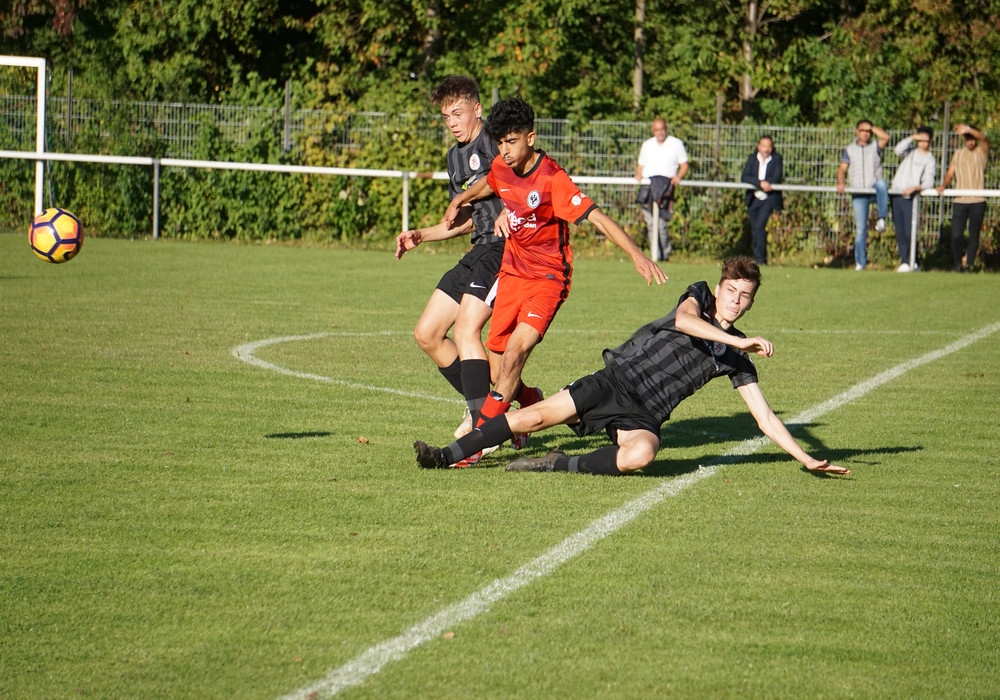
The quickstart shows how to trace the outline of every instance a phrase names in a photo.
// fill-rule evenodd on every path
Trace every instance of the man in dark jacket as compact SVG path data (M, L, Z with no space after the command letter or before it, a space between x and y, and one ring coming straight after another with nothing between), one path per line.
M773 190L772 185L781 183L783 176L782 156L775 151L772 136L765 135L760 138L755 152L749 156L740 180L755 188L746 192L746 202L751 227L753 255L758 264L767 264L767 238L766 225L768 217L779 211L783 208L782 192Z

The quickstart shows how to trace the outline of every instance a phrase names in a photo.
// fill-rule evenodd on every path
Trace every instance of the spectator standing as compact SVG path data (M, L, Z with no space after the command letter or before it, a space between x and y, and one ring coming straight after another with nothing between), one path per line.
M751 230L753 257L758 264L767 264L767 235L766 226L768 217L783 209L782 192L773 189L772 185L781 183L783 178L783 164L781 155L775 151L772 136L764 135L759 139L755 153L749 156L740 180L755 188L746 192L746 202Z
M910 272L919 268L916 264L910 265L912 216L913 208L912 197L919 194L922 190L932 188L935 180L935 160L930 150L934 131L929 127L921 125L914 134L901 140L895 148L895 152L902 159L892 182L892 190L902 194L891 194L893 218L901 261L896 271L901 273Z
M653 136L642 143L635 175L636 180L648 178L651 184L641 187L637 200L641 207L647 226L650 242L657 240L659 249L658 260L665 261L669 259L672 248L668 232L668 224L672 215L675 190L689 170L688 158L683 140L673 136L668 136L666 122L661 118L655 118L651 126ZM659 207L658 216L658 230L654 231L653 212L654 205Z
M949 166L937 191L942 194L954 178L958 190L985 190L985 169L989 152L989 142L984 132L966 124L958 124L954 130L965 138L965 147L954 153ZM980 232L986 209L986 198L974 196L959 196L954 199L951 226L951 249L955 272L967 272L972 268L979 248ZM967 249L963 238L967 223L969 236Z
M882 161L882 154L889 141L889 134L882 129L873 125L870 120L862 119L856 125L856 140L844 149L837 175L837 191L842 194L846 191L845 176L849 177L849 187L854 188L873 188L875 192L874 200L876 204L877 212L876 231L883 231L888 213L888 187L883 176ZM856 270L864 270L867 265L867 224L872 195L852 193L852 205L856 226L855 252ZM877 141L872 141L873 133Z

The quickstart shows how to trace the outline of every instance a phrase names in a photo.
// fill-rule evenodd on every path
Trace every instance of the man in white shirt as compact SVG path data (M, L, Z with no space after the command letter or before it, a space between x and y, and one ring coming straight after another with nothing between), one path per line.
M659 248L658 260L665 261L669 259L671 248L667 227L672 211L673 198L675 189L687 173L689 168L687 153L683 141L676 137L667 135L666 122L661 118L656 118L652 123L652 137L642 143L635 175L637 180L649 179L651 184L641 187L637 201L642 207L651 243L657 240ZM653 204L659 207L658 230L654 232L653 217Z

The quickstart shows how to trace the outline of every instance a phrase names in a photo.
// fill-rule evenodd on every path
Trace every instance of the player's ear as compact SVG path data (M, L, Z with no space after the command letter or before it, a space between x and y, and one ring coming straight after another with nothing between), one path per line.
M482 115L482 106L481 102L476 102L475 105L474 110L476 117L481 119Z
M527 134L526 139L528 146L533 146L536 138L536 132L532 131Z

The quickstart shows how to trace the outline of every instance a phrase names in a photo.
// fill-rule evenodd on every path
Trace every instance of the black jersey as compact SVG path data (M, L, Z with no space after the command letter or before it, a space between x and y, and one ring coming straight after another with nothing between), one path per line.
M729 376L734 388L757 382L756 370L748 354L730 345L709 342L677 331L676 324L677 307L671 313L642 327L627 342L612 350L605 350L603 354L607 370L621 386L625 387L662 423L668 420L673 409L684 399L716 377ZM719 328L718 322L714 319L715 299L705 281L691 285L679 299L678 305L691 296L698 302L701 317ZM725 332L741 338L746 337L734 327Z
M483 128L475 138L466 144L457 144L448 150L447 155L450 194L452 198L464 191L477 181L488 174L493 160L498 154L497 145ZM475 227L472 233L472 243L477 245L491 243L504 239L494 234L494 224L497 217L504 207L502 201L494 195L486 199L473 202L473 219Z

